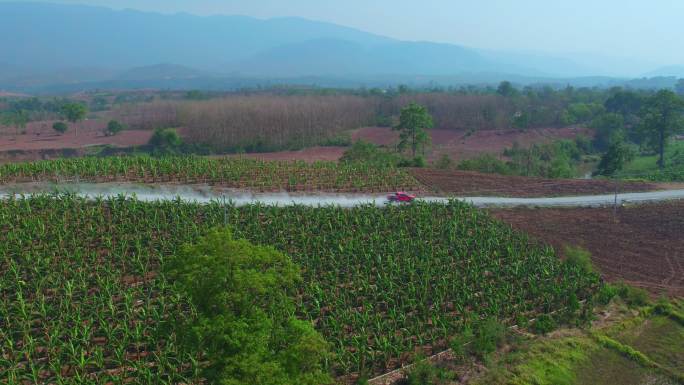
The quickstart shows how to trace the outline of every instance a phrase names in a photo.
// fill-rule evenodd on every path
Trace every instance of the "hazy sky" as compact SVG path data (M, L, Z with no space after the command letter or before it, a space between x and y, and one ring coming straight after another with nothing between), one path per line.
M657 65L684 64L684 0L359 0L55 0L51 2L102 5L120 9L128 8L169 13L186 12L203 15L218 14L240 14L264 18L284 16L295 16L333 22L392 37L408 40L425 40L454 43L479 48L571 53L586 53L624 57Z

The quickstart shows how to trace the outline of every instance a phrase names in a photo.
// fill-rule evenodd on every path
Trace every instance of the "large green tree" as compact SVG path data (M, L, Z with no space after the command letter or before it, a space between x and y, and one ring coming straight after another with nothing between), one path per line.
M659 155L658 166L662 169L665 165L665 149L668 141L673 134L681 131L684 126L684 100L676 95L673 91L667 90L662 90L647 99L640 113L641 120L640 130L647 143L657 149Z
M401 110L399 124L393 129L400 132L400 141L398 147L402 151L410 147L412 152L414 158L419 148L424 151L425 146L430 144L430 138L426 130L432 128L434 124L432 117L425 107L415 103L411 103Z
M167 275L190 300L198 314L193 321L178 325L177 332L190 349L200 349L206 362L204 376L213 384L238 385L322 385L332 382L324 364L327 357L327 344L308 321L302 321L294 318L296 285L301 279L298 267L285 255L270 247L255 246L246 240L233 239L230 231L216 229L193 245L186 245L180 254L172 259L165 268Z
M88 111L87 107L83 104L79 103L67 103L62 106L60 112L63 118L72 123L76 123L84 119L87 115Z

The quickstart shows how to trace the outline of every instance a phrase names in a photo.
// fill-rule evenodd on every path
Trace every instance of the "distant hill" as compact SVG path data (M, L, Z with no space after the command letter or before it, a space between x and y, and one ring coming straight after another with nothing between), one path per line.
M614 84L621 79L588 77L599 73L567 59L536 54L492 52L450 44L401 41L334 24L297 18L280 18L264 20L242 16L216 16L204 17L185 14L169 15L129 10L118 11L101 7L30 2L0 2L0 88L18 91L43 92L67 92L88 88L145 88L149 87L219 89L260 85L292 83L331 86L381 86L401 83L421 85L440 82L445 85L494 83L506 79L526 84L537 83L597 85Z
M684 65L676 65L670 66L662 67L656 70L655 70L643 75L646 77L671 77L684 78Z
M191 79L209 76L208 72L180 65L164 63L155 65L133 68L117 75L115 80L126 81L155 80Z

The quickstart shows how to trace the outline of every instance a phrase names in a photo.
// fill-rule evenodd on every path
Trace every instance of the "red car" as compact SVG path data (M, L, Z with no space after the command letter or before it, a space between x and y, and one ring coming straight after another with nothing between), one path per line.
M387 197L388 201L391 202L404 202L408 203L414 201L416 198L416 196L405 192L395 192Z

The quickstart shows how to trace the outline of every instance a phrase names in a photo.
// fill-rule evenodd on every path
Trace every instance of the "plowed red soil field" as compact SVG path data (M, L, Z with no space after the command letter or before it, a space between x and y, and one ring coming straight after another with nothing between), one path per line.
M35 122L29 123L26 128L17 134L15 128L5 127L0 128L0 152L11 151L34 151L38 150L75 149L96 145L102 145L106 144L123 147L127 147L146 144L154 132L146 130L125 130L115 136L107 137L102 133L108 122L101 120L88 120L74 124L69 124L70 130L62 135L57 134L52 128L53 121Z
M494 216L529 234L536 240L552 245L562 254L566 245L583 247L592 253L592 259L607 280L612 281L623 280L631 284L645 288L655 293L684 296L684 200L662 203L617 208L615 216L612 208L520 209L490 210Z
M411 169L410 173L420 182L437 193L449 195L525 197L543 197L605 194L614 193L616 188L615 182L604 180L558 179L547 179L491 174L463 171L431 169L425 168L421 169ZM620 192L637 192L658 190L664 187L658 184L642 182L620 182L617 187Z

